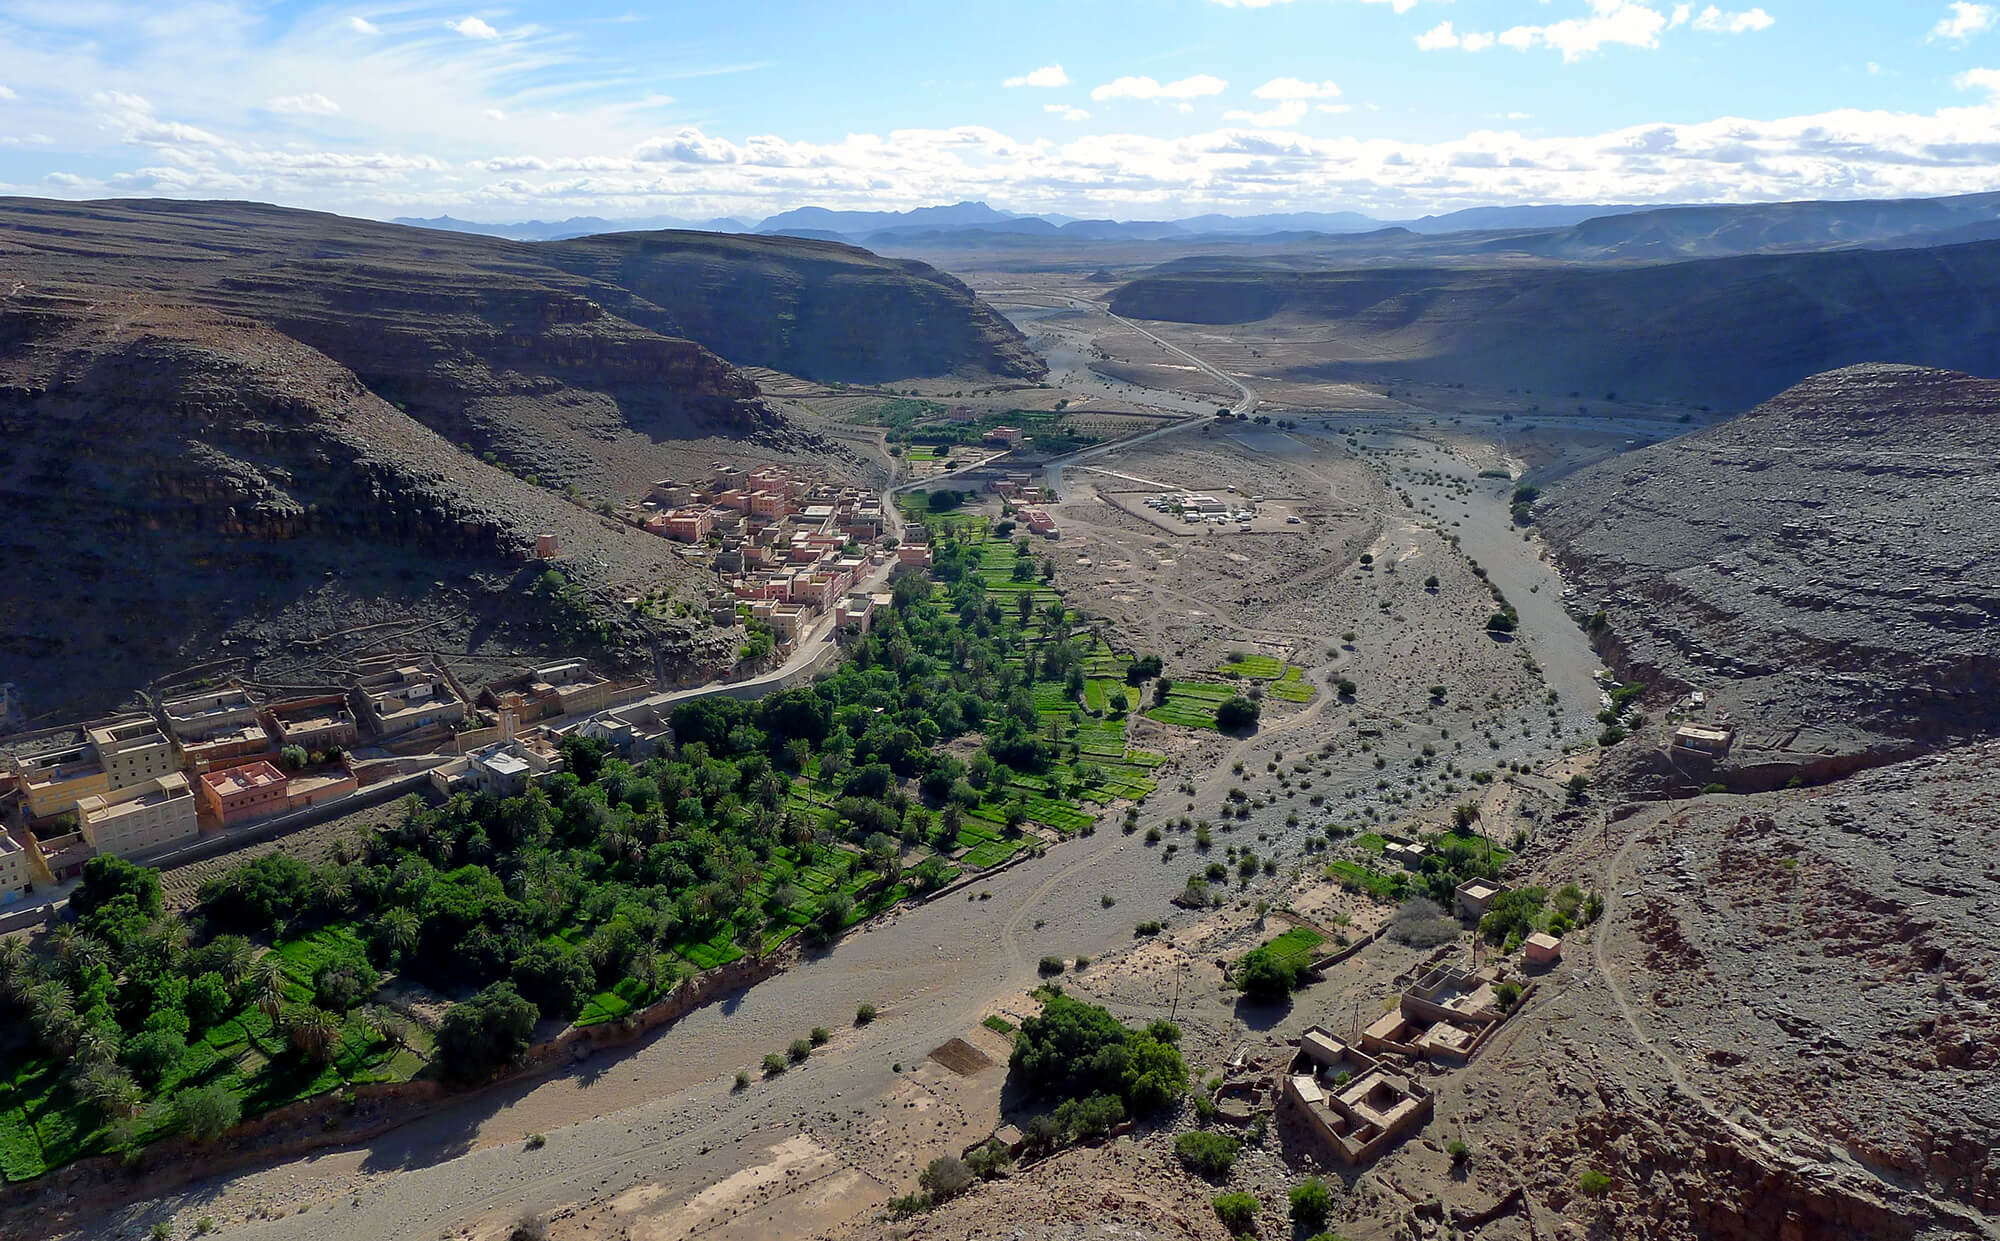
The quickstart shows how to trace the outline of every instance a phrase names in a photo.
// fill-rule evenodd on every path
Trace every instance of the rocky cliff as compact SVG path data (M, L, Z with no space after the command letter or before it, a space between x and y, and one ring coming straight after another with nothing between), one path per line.
M686 234L599 239L577 252L246 204L161 202L67 203L0 199L0 503L10 515L0 546L13 586L0 601L0 682L18 682L34 712L101 709L157 676L221 657L237 672L272 662L278 678L325 679L326 635L363 626L421 625L425 649L492 652L497 660L600 645L603 658L649 672L713 657L701 636L635 620L621 600L689 583L692 572L661 539L610 528L586 506L721 456L813 457L838 470L829 448L773 412L737 361L815 368L828 377L961 373L992 378L1034 370L1013 331L949 277L845 247L764 238L735 244ZM554 612L528 592L535 534L559 534L572 590Z
M1983 373L2000 373L2000 242L1929 249L1743 257L1636 267L1501 266L1465 267L1367 267L1299 272L1197 259L1182 261L1119 288L1110 308L1127 317L1214 324L1260 321L1332 327L1314 348L1295 348L1297 378L1385 383L1438 382L1531 391L1554 408L1568 395L1594 401L1609 391L1631 398L1744 410L1823 370L1882 359Z
M1751 745L1733 760L1754 763L1757 748L1803 756L1841 756L1990 734L2000 728L2000 650L1992 639L2000 616L2000 578L1990 563L2000 536L2000 382L1916 367L1868 364L1821 375L1718 427L1620 456L1550 485L1535 513L1586 608L1607 610L1613 654L1639 679L1704 690L1743 725Z

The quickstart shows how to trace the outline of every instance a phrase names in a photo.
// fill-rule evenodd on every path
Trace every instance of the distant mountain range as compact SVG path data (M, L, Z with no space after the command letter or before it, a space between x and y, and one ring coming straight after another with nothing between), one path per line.
M903 253L979 249L1059 252L1111 243L1283 247L1283 263L1312 266L1347 261L1423 260L1484 261L1536 258L1569 262L1630 262L1851 248L1917 248L2000 237L2000 192L1925 199L1658 206L1591 204L1480 207L1392 222L1352 212L1309 212L1232 216L1211 213L1172 219L1129 221L1013 213L977 201L899 211L841 211L808 205L751 223L733 218L694 220L663 216L618 220L590 217L490 225L443 217L397 219L398 224L530 241L554 241L615 232L685 230L793 236Z

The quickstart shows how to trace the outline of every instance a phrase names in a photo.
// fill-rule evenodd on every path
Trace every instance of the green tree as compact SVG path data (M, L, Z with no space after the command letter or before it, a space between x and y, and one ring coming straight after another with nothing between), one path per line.
M1257 1198L1245 1192L1236 1191L1217 1195L1211 1203L1218 1218L1231 1235L1239 1235L1254 1231L1257 1216L1261 1205Z
M235 1125L241 1117L241 1105L236 1095L219 1085L205 1085L182 1090L173 1096L168 1109L169 1121L174 1128L187 1134L198 1143L206 1144L220 1137Z
M1322 1227L1331 1213L1334 1203L1332 1192L1326 1182L1318 1176L1311 1176L1289 1190L1289 1212L1291 1220L1303 1230L1316 1230Z
M439 1065L447 1076L462 1082L481 1081L518 1059L527 1049L539 1013L534 1004L523 997L510 982L494 983L447 1012L437 1032L436 1047Z
M1216 709L1216 722L1219 729L1225 732L1239 732L1255 726L1261 715L1261 705L1251 699L1238 695L1219 704Z
M1237 963L1233 975L1235 984L1248 1000L1259 1003L1275 1003L1286 1000L1299 984L1300 971L1298 965L1279 957L1266 946L1260 946L1245 954Z
M1201 1175L1217 1180L1227 1177L1238 1155L1240 1143L1236 1138L1208 1130L1197 1129L1182 1133L1175 1139L1175 1153L1185 1167Z

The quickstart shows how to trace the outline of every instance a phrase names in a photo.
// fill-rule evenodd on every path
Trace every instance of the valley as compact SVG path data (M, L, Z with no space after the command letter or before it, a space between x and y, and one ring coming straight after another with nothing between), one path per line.
M1332 281L1304 280L1269 314L1233 310L1237 275L1150 276L1120 287L1016 263L934 282L974 306L937 347L958 366L898 355L881 374L826 369L868 347L765 338L708 302L673 317L743 388L726 438L703 412L627 460L620 431L562 467L582 505L452 446L437 397L401 412L295 341L290 375L322 374L327 395L273 397L243 418L260 425L297 409L453 467L423 475L446 511L494 495L528 507L507 529L559 528L603 600L691 576L666 542L593 519L595 496L627 503L698 458L814 466L884 504L930 564L900 577L889 634L822 655L827 636L804 642L768 681L842 662L837 717L937 712L944 668L1026 660L1024 737L1054 751L958 798L908 790L896 870L935 859L965 873L943 892L870 904L818 946L774 942L771 972L661 1026L396 1115L367 1104L290 1147L224 1143L212 1175L144 1164L124 1179L92 1169L1 1206L0 1224L35 1236L607 1238L1222 1236L1217 1192L1247 1194L1258 1235L1286 1235L1286 1196L1311 1174L1328 1185L1327 1229L1345 1238L1990 1238L2000 1179L1982 1135L1998 1122L1988 1046L1994 957L1981 867L1994 842L1987 598L1975 569L1994 498L1981 459L1990 382L1923 368L1857 367L1805 380L1745 365L1705 386L1594 392L1628 361L1604 360L1587 397L1537 393L1595 343L1517 373L1494 359L1539 351L1489 303L1386 323L1381 305L1329 311ZM1447 965L1487 970L1508 995L1469 1056L1376 1052L1433 1101L1422 1123L1359 1163L1345 1163L1278 1093L1311 1030L1356 1050ZM1014 1038L1050 1001L1049 983L1138 1027L1167 1016L1191 1083L1165 1106L1102 1133L1036 1146L1037 1101L1007 1069ZM598 237L555 263L614 315L657 335L636 300L668 300L646 247ZM1291 931L1328 953L1279 1001L1244 993L1245 955ZM920 1176L994 1136L1028 1134L1014 1164L911 1209ZM1011 739L993 720L925 743L965 765ZM1190 1132L1228 1135L1234 1168L1201 1176L1176 1148ZM985 441L1013 423L1093 442L1069 452ZM696 762L761 760L727 727L704 735ZM1518 894L1498 923L1459 904L1479 882ZM1692 761L1679 737L1687 725L1725 734L1728 753ZM492 435L589 438L495 411ZM946 839L922 830L949 806L990 828ZM1077 676L1034 672L1040 653L1076 644ZM802 767L793 794L830 811L832 789ZM461 554L470 577L506 536L484 531ZM378 834L389 813L359 813L327 833ZM114 329L61 311L65 341ZM1246 516L1190 522L1197 499ZM243 314L234 283L199 298ZM1425 294L1487 296L1498 277ZM818 845L858 853L830 818ZM1562 335L1539 311L1508 320Z

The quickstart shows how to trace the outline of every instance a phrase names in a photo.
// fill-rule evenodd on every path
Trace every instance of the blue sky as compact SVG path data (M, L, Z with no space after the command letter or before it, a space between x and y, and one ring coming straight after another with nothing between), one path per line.
M1695 5L1672 0L963 0L945 5L892 2L457 5L256 3L246 0L0 0L0 192L65 197L140 195L249 198L375 216L446 213L485 219L733 215L751 220L796 205L896 208L977 198L1016 210L1141 219L1202 211L1359 210L1386 217L1505 202L1650 202L1913 195L2000 189L2000 0L1769 0Z

